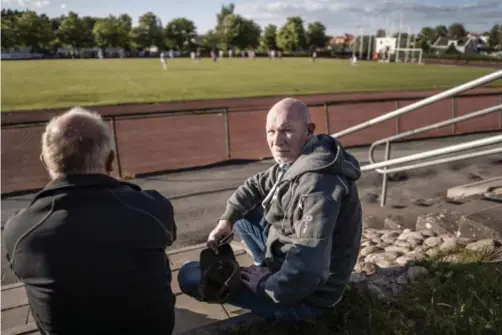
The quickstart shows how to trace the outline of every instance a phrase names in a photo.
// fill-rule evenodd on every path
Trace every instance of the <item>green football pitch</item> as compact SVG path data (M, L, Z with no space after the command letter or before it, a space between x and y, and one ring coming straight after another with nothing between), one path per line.
M130 103L179 101L206 99L252 97L277 95L360 92L400 90L447 89L492 72L493 69L482 68L367 62L352 67L349 60L318 59L315 63L308 58L258 59L254 60L237 58L220 60L216 63L207 58L197 62L187 59L168 60L168 69L164 71L158 58L150 59L111 59L105 60L91 59L11 61L2 61L2 111L26 110ZM500 81L494 85L502 86Z

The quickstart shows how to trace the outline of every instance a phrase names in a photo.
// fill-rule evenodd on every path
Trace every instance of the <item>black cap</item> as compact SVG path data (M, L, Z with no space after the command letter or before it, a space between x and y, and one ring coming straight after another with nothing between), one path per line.
M200 256L201 281L199 287L199 292L202 299L207 302L218 303L224 303L230 294L239 288L241 283L240 276L240 267L237 261L233 250L229 244L223 244L218 247L218 255L212 249L208 248L201 251Z

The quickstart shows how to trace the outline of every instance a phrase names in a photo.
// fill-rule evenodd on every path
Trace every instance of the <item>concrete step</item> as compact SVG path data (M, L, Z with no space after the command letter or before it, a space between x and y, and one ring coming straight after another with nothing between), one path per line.
M466 237L476 239L502 239L502 203L481 198L461 203L457 206L428 213L417 218L416 227L417 230L430 229L434 231L438 234L445 234L447 233L454 234L458 237Z
M227 320L242 315L246 314L250 311L240 309L226 304L210 304L202 303L182 293L177 280L178 271L185 262L199 260L200 251L205 247L206 243L167 251L166 253L169 257L173 276L171 285L173 292L176 296L175 327L173 334L180 334L189 332L193 329L200 329L213 323ZM2 334L18 335L31 334L38 334L38 330L30 313L24 285L20 282L2 286L1 295L1 330ZM237 260L241 266L249 266L253 264L252 259L246 251L242 243L232 240L231 245Z
M447 198L453 200L458 200L469 197L479 195L483 195L486 193L498 193L502 192L502 176L479 181L467 184L454 187L447 190Z

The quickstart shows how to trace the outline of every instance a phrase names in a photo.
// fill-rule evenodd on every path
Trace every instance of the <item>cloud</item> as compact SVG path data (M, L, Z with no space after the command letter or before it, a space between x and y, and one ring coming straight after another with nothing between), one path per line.
M403 26L409 27L413 31L417 31L425 26L448 25L455 22L463 23L467 29L476 32L488 30L496 23L502 23L502 0L481 0L468 2L464 0L460 0L453 4L451 0L437 0L433 3L427 2L435 0L400 0L394 1L386 0L281 0L273 1L259 0L255 2L247 2L236 5L236 11L240 14L255 21L261 25L274 24L279 26L283 24L287 16L301 16L305 22L321 21L327 28L328 32L332 34L341 34L345 32L356 32L361 24L366 32L375 32L377 28L390 29L393 21L395 27L399 25L399 21L402 13L403 19Z
M51 3L47 0L2 0L2 4L12 5L14 4L20 7L25 8L31 8L35 7L36 8L40 8L48 6Z

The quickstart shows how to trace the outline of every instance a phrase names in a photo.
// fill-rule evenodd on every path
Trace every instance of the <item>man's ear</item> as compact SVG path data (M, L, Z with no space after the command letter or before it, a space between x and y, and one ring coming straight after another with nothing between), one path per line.
M41 153L39 157L40 160L42 164L46 171L48 171L48 169L47 165L44 160L43 155L43 153Z
M111 173L113 170L113 164L115 157L115 152L112 150L111 150L109 155L108 156L105 164L106 170L107 173Z
M308 125L307 123L307 131L309 136L313 135L315 131L316 127L317 126L313 123L309 123Z

